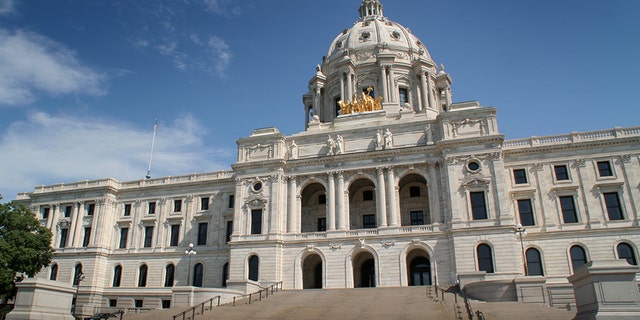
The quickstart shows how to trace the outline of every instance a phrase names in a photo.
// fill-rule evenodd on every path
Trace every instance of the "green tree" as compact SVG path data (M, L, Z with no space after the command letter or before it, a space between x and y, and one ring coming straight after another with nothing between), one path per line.
M0 203L0 296L9 299L15 296L15 278L18 273L23 273L30 277L35 276L43 267L50 265L54 250L51 246L52 232L47 228L42 226L34 214L25 206L12 201L8 203Z

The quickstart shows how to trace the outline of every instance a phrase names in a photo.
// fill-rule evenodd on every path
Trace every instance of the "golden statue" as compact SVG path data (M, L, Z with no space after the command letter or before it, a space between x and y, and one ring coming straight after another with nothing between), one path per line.
M379 97L375 99L370 95L373 90L373 87L368 87L366 93L362 92L360 99L355 94L352 101L345 102L341 100L338 103L341 109L342 116L343 115L355 113L369 112L373 111L382 110L382 99L383 98Z

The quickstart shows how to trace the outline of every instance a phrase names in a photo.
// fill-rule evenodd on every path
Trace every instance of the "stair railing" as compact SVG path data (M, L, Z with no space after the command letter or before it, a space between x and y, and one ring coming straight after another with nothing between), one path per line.
M179 317L182 317L182 320L186 320L189 313L192 315L189 319L193 320L195 318L197 309L200 309L200 313L197 314L204 314L206 304L210 305L208 310L212 310L213 308L213 301L217 299L217 306L220 306L220 302L221 296L216 296L214 297L209 299L191 308L173 316L173 320L179 319Z
M269 295L273 295L274 293L282 290L282 286L283 282L281 281L275 283L268 287L262 289L256 292L251 293L243 295L233 297L232 307L237 305L235 304L245 298L248 298L248 302L244 304L251 304L255 297L257 297L257 301L261 301L264 293L266 299Z

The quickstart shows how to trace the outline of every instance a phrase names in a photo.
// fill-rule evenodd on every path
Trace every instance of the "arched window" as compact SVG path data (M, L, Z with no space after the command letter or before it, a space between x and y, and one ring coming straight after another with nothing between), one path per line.
M146 287L147 283L147 277L148 269L147 265L145 265L143 264L139 269L138 282L138 287Z
M229 265L230 264L226 263L223 265L222 282L222 286L225 287L227 286L227 281L229 277Z
M579 267L587 263L587 259L586 252L581 246L576 245L572 247L571 246L570 252L572 268L574 272Z
M477 251L478 267L479 271L484 271L487 273L494 273L494 267L493 263L492 250L490 246L485 244L482 244L477 247Z
M621 259L626 259L629 264L632 265L637 265L637 260L633 249L629 244L625 243L620 243L617 247L618 258Z
M201 263L197 263L194 267L193 274L193 286L198 287L202 287L203 285L203 275L204 269L203 271L203 266Z
M175 271L175 266L172 264L168 264L165 269L165 279L164 286L167 287L173 287L174 283Z
M254 255L249 258L248 263L249 270L248 274L248 278L249 280L258 281L259 275L259 259L258 257Z
M121 283L122 273L122 267L119 265L117 265L114 269L113 283L112 286L115 287L120 287Z
M55 281L56 279L57 281L58 265L54 263L54 264L51 265L50 271L50 275L49 280Z
M544 275L540 252L537 249L531 248L526 251L527 274L527 275L534 276L540 276Z
M73 284L75 286L77 286L82 279L83 275L82 268L83 268L81 263L76 264L76 265L74 269L74 273Z

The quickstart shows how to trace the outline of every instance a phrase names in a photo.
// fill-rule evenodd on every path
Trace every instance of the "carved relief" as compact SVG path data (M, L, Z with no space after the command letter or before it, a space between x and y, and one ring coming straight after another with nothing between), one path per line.
M249 147L245 147L246 152L245 155L245 160L247 161L253 159L269 159L273 158L273 148L274 148L273 144L265 145L259 144Z

